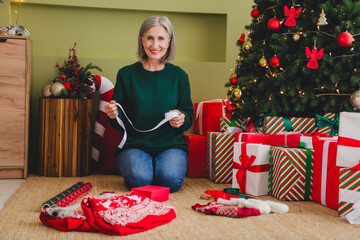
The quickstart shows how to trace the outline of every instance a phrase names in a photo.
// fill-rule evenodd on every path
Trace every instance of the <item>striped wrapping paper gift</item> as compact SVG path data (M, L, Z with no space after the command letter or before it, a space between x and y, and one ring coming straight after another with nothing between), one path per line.
M353 206L356 202L360 201L360 170L352 170L348 168L342 168L340 169L339 192L339 196L338 215L341 217L345 216L354 210Z
M326 126L320 127L319 124L320 119L317 119L317 124L319 128L318 128L317 132L323 133L330 134L332 129L332 126ZM324 117L330 120L330 121L334 121L336 118L338 122L339 115L338 117L339 114L333 113L325 113L323 117ZM334 129L334 134L332 136L338 135L337 132L338 129Z
M272 147L271 147L270 154L269 190L271 195L279 199L279 200L294 201L306 200L310 199L312 188L313 156L314 158L313 150L301 148Z
M213 132L209 132L207 136L207 166L206 166L208 178L216 183L231 183L232 179L233 151L234 138L234 134L226 133Z
M246 130L247 124L247 120L245 119L231 120L233 119L229 118L225 117L227 118L221 118L220 121L220 131L222 132L226 132L227 128L230 127L236 127L240 129L245 132Z
M311 134L317 131L316 122L316 118L309 118L293 117L289 118L279 117L273 117L267 116L264 120L264 133L267 134L275 134L280 132L291 131L302 133L306 133Z

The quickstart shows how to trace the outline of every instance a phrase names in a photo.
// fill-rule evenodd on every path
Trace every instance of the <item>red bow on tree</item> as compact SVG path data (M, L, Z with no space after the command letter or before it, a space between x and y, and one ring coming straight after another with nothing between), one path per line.
M310 49L307 47L305 47L305 51L307 59L308 58L310 58L309 62L307 63L307 67L311 69L318 69L318 64L317 59L321 59L322 56L324 51L324 48L323 48L319 51L318 52L315 46L310 52Z
M296 24L295 18L298 18L300 13L302 9L301 7L296 10L295 11L295 7L293 5L289 10L287 6L284 6L284 14L287 18L288 17L284 23L284 25L293 27L297 25Z

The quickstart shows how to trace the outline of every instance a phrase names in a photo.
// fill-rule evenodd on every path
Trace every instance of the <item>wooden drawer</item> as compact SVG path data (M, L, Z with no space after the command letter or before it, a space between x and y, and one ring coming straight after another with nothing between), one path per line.
M31 78L31 48L30 39L23 37L7 37L0 36L0 39L6 39L6 41L0 41L0 131L0 178L23 178L27 177L28 150L29 114L29 109Z

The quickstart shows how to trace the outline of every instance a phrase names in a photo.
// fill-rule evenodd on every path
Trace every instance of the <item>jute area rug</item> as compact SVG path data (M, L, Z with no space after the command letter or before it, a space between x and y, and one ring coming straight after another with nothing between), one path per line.
M243 218L234 218L219 216L208 216L190 209L196 203L205 204L210 201L200 199L200 195L207 189L217 190L232 186L228 184L216 184L205 178L186 178L182 189L175 193L170 194L170 199L165 203L175 207L177 217L170 223L145 232L124 236L120 239L142 239L146 240L163 239L260 239L360 239L360 225L351 225L346 221L338 218L336 211L314 202L284 202L291 208L287 214L273 214ZM104 191L114 191L120 194L124 194L128 192L124 185L122 177L113 175L92 175L87 177L67 178L51 178L35 176L29 177L8 201L0 214L0 240L33 239L67 239L83 240L98 239L113 239L121 237L90 232L63 232L47 227L40 222L39 217L41 204L69 187L78 181L91 182L94 186L89 194L98 195ZM264 200L277 200L269 196L258 198Z

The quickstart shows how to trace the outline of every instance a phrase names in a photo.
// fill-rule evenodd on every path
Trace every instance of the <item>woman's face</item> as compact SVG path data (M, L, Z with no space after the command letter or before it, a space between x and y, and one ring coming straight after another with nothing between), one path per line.
M148 60L155 60L160 61L160 60L166 53L170 43L170 39L166 30L163 26L159 25L152 27L146 32L142 38L142 42L145 52L148 57Z

